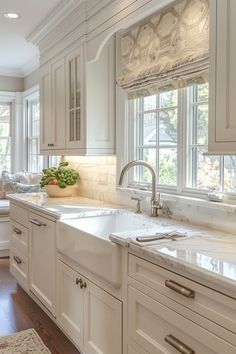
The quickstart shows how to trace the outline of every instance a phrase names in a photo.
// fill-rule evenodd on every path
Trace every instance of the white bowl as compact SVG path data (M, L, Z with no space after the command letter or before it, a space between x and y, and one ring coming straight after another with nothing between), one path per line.
M74 195L76 195L76 191L78 187L77 183L76 185L70 186L65 187L67 188L60 188L59 186L55 185L45 185L44 188L46 192L49 196L50 197L70 197Z

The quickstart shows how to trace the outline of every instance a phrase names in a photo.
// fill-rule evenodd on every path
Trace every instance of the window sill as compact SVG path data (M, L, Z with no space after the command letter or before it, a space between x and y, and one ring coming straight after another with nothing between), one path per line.
M227 201L228 202L215 202L198 198L192 196L188 196L173 194L166 193L164 192L160 192L161 194L161 198L162 202L179 202L185 205L186 206L195 206L208 209L227 212L230 213L236 214L236 200L231 200L231 203ZM121 192L125 193L128 195L134 194L138 196L146 198L146 197L150 197L151 199L151 191L148 191L140 190L136 188L131 188L117 187L117 190Z

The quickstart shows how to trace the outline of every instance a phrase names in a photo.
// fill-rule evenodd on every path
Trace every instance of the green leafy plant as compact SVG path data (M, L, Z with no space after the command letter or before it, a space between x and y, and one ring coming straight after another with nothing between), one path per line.
M58 168L54 167L49 168L43 170L43 175L40 182L41 187L43 187L46 185L57 185L61 188L65 188L72 185L76 184L77 181L79 177L79 173L73 169L69 168L68 167L69 162L63 162L61 163L60 163Z

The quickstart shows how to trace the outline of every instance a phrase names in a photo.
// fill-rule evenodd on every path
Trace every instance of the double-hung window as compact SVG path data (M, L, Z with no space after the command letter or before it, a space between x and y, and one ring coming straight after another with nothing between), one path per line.
M0 103L0 173L5 170L7 171L11 171L12 167L12 152L11 129L11 103Z
M210 156L206 154L208 141L208 83L188 87L181 89L164 92L157 94L138 98L129 101L128 126L130 136L132 136L132 146L129 146L129 155L130 159L139 159L144 160L152 165L156 172L159 188L164 191L184 194L205 194L211 189L230 192L236 191L236 156ZM150 186L151 178L148 171L141 167L135 169L129 184L147 190Z

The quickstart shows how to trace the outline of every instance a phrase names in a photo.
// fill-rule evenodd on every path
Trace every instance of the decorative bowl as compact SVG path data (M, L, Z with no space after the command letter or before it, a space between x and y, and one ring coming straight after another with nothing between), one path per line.
M76 184L77 185L68 186L65 188L60 188L59 186L55 185L45 185L44 188L45 192L47 193L49 197L70 197L74 195L76 195L76 190L77 192L78 185Z

